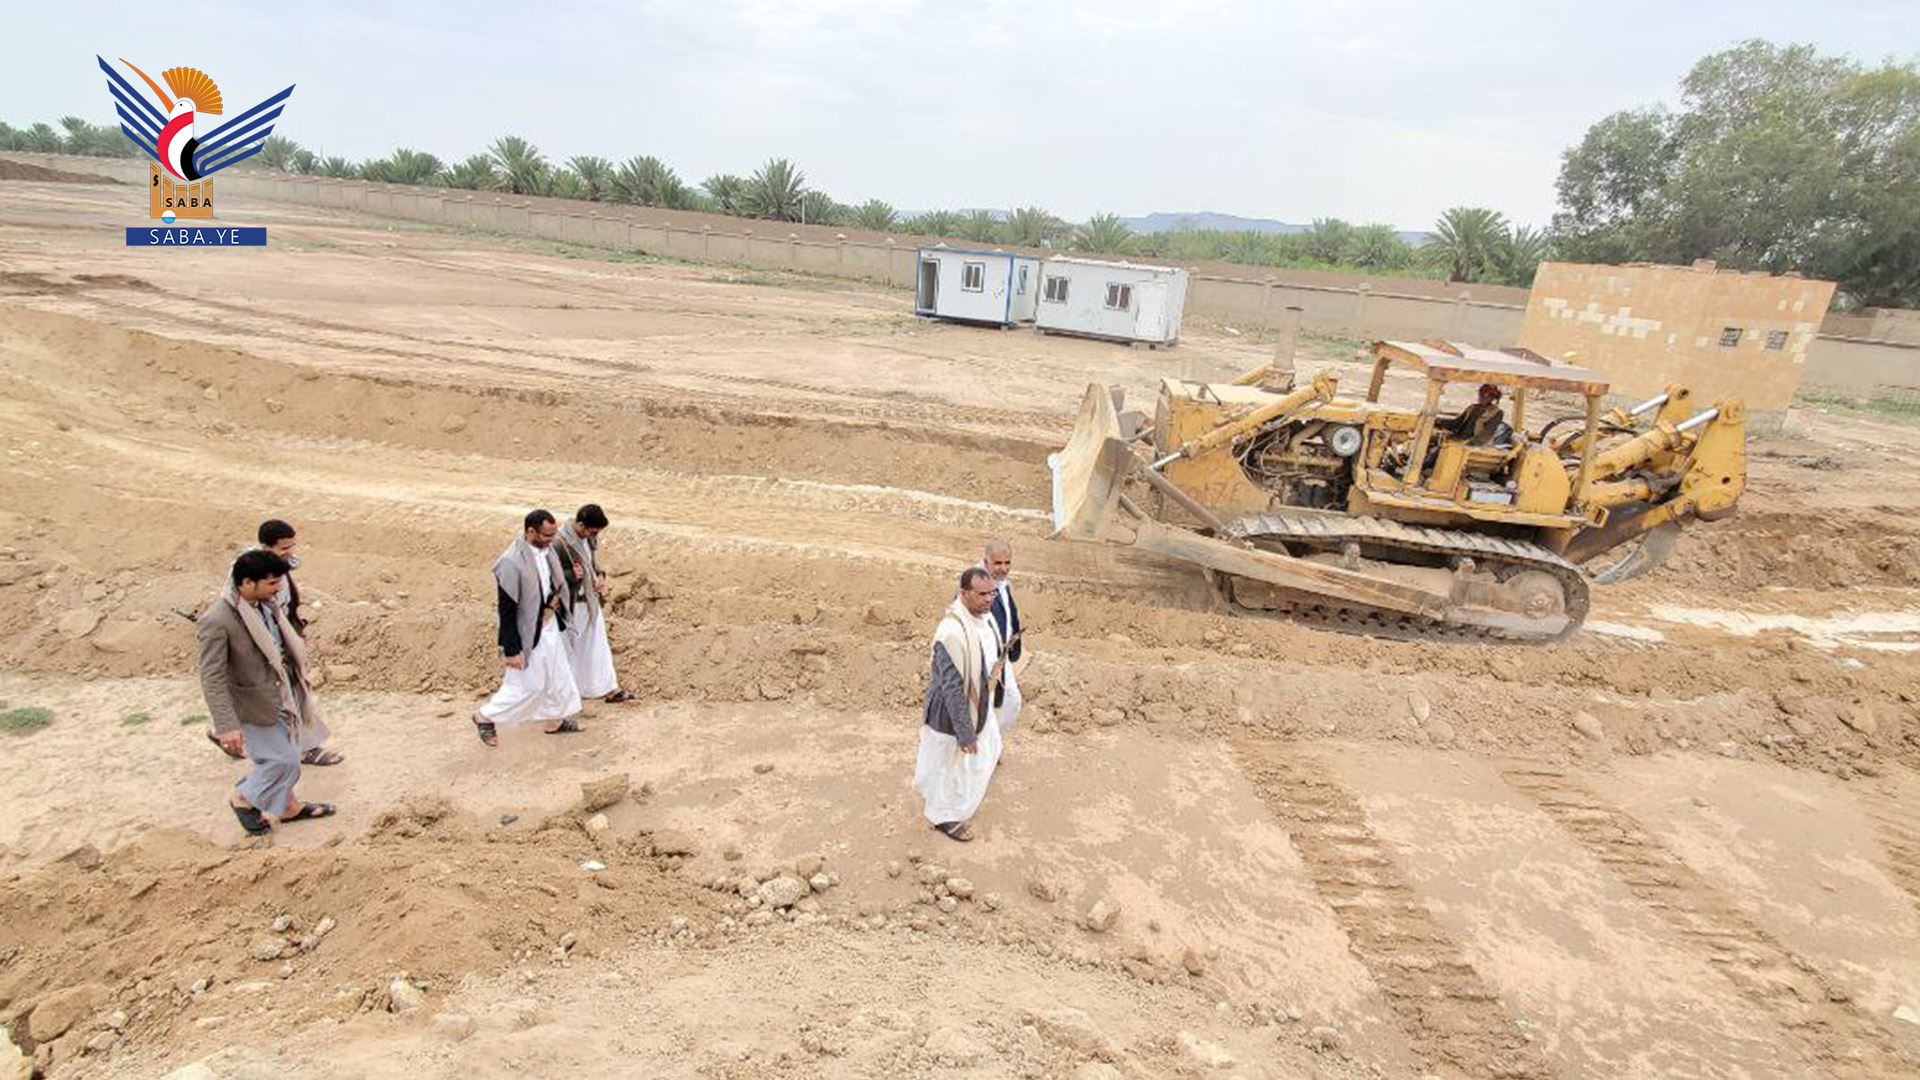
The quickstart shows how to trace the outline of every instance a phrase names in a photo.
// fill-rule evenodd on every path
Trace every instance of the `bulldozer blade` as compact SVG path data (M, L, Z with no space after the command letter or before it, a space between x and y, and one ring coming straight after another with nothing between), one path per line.
M1123 481L1135 462L1124 446L1112 390L1100 384L1090 384L1083 400L1072 436L1064 449L1048 456L1052 485L1054 538L1099 541L1119 502Z
M1616 584L1637 578L1654 570L1664 563L1676 542L1681 529L1678 523L1669 521L1656 526L1643 535L1631 552L1605 568L1591 575L1593 582L1603 585Z

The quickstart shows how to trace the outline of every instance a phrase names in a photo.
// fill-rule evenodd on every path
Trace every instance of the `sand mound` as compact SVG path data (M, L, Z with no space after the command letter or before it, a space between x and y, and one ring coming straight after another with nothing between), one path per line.
M74 173L30 164L0 157L0 181L21 181L86 184L118 184L122 182L108 177L92 174Z
M1866 586L1920 587L1920 536L1890 515L1866 513L1810 514L1767 510L1744 503L1739 514L1721 523L1690 525L1661 573L1669 580L1718 585L1732 591L1772 588L1848 589Z
M460 817L442 802L393 807L362 840L297 853L264 847L221 848L183 830L154 830L105 857L89 848L24 877L0 883L0 1011L29 1051L46 1042L55 1063L73 1057L106 1026L153 1051L209 1039L248 1023L242 1011L304 1023L390 1009L395 975L404 971L430 1004L468 975L486 974L523 960L546 962L596 954L681 917L706 922L716 897L675 873L680 857L658 857L645 833L606 833L596 841L577 828L487 827ZM607 867L595 873L581 867L590 858ZM227 1021L195 1024L212 1014Z

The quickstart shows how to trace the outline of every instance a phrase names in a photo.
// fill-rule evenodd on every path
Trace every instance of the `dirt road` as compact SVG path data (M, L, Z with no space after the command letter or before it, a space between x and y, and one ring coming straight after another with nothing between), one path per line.
M1263 358L1258 336L1198 325L1169 353L915 321L902 293L764 272L577 252L263 204L222 210L273 230L267 251L154 252L116 247L125 191L10 182L0 263L0 710L50 709L50 725L0 739L0 1015L58 1077L152 1077L199 1061L214 1077L650 1076L1416 1077L1908 1076L1920 1062L1920 430L1812 413L1752 447L1750 491L1735 519L1690 530L1659 574L1597 595L1591 628L1550 651L1380 642L1219 615L1196 573L1126 552L1048 541L1046 468L1088 380L1114 382L1145 401L1159 377L1220 378ZM235 770L204 741L186 620L262 517L297 523L325 708L349 761L305 781L343 813L246 847L220 799ZM594 709L578 738L512 732L487 752L463 719L494 681L487 565L534 504L564 512L589 499L608 509L614 646L640 706ZM926 831L907 789L927 637L956 575L989 536L1010 537L1033 644L1027 714L968 847ZM738 885L813 855L834 878L796 918L758 925ZM579 785L625 772L636 790L587 833ZM1316 342L1308 360L1359 377L1342 347ZM1102 933L1080 925L1102 899L1120 912Z

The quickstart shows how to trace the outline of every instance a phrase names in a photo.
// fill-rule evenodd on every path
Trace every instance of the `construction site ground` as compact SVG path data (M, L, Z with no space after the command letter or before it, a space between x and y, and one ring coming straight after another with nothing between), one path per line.
M10 182L0 252L0 767L0 1019L54 1077L344 1078L495 1077L1900 1077L1920 1069L1920 427L1808 411L1750 445L1750 487L1735 518L1689 529L1663 570L1597 594L1589 627L1553 649L1383 642L1220 614L1199 572L1117 549L1048 541L1048 470L1088 381L1116 382L1142 403L1162 376L1222 379L1267 357L1269 337L1241 326L1193 325L1166 351L914 320L905 291L729 267L595 254L274 204L222 205L220 223L268 226L267 250L152 250L122 246L143 195L121 186ZM208 745L188 621L265 517L296 522L323 708L346 762L307 772L302 791L341 812L247 843L223 801L240 768ZM489 564L536 504L564 512L591 500L608 508L612 641L637 706L591 706L577 737L513 728L489 751L466 718L498 680ZM959 571L991 536L1011 538L1032 657L1019 676L1029 703L967 846L930 832L909 789L930 632ZM816 855L830 884L791 918L755 919L737 883ZM581 784L622 774L633 788L588 832ZM1309 340L1301 362L1365 386L1350 347Z

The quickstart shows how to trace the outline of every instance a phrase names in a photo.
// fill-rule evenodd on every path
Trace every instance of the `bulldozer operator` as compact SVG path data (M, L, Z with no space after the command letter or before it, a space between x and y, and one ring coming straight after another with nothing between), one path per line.
M1513 440L1513 430L1505 420L1500 404L1502 393L1499 387L1491 383L1484 383L1479 386L1476 402L1451 419L1444 421L1441 426L1453 436L1466 440L1470 445L1488 447L1511 447Z

